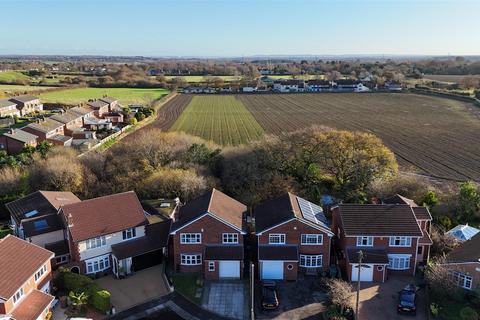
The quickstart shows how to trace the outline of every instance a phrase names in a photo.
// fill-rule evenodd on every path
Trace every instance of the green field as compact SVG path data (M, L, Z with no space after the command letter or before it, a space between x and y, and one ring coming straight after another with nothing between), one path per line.
M234 81L238 81L242 79L242 76L232 76L226 75L224 76L166 76L167 80L170 80L176 78L182 78L186 81L190 83L197 83L207 81L208 79L217 78L221 78L226 82Z
M119 100L120 104L126 105L131 104L144 104L151 100L160 98L168 93L168 90L164 89L150 89L128 88L77 88L73 89L70 89L40 94L40 97L43 102L52 103L77 104L87 101L88 99L99 98L105 95L115 97Z
M6 95L10 95L13 93L20 93L27 92L44 90L53 88L54 87L43 86L13 85L0 85L0 94L5 93Z
M20 72L16 71L7 71L3 72L0 72L0 81L4 82L21 81L30 81L31 78L28 76Z
M222 145L235 145L242 144L260 137L264 132L262 128L243 104L233 96L194 96L184 111L172 127L170 131L181 131L202 137L207 140L211 140Z

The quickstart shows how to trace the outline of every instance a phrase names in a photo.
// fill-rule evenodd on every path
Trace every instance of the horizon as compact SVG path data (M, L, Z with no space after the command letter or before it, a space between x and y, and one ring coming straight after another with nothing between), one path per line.
M480 54L480 43L473 41L471 34L480 29L480 20L475 16L480 10L480 2L471 0L417 1L410 0L385 2L373 0L360 2L351 0L339 1L321 1L301 0L296 2L267 0L261 2L250 0L231 2L216 0L155 1L147 0L96 1L24 0L4 0L1 5L5 12L21 12L29 18L19 23L17 14L5 14L4 25L16 26L0 35L0 56L93 56L195 58L220 58L310 56L360 56L444 57L453 56L475 56Z

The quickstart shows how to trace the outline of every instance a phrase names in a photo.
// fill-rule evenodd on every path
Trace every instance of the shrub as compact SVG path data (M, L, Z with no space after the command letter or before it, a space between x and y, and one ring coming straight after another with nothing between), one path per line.
M106 312L111 309L110 308L110 294L108 291L104 290L101 290L94 292L92 296L92 305L96 308L104 312Z
M136 118L131 118L130 121L130 125L136 125L138 121Z
M479 318L478 313L473 309L469 307L465 307L460 310L460 318L463 320L478 320Z
M88 287L93 284L93 280L86 276L77 274L70 272L65 272L63 276L64 288L68 292L72 291L76 293L80 291L83 291Z
M433 316L436 317L438 316L441 308L436 303L432 303L431 305L430 303L430 311Z

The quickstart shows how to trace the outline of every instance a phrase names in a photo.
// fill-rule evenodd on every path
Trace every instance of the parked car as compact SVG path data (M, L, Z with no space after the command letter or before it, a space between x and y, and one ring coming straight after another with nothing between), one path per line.
M273 310L279 307L279 303L278 297L277 293L276 284L274 281L264 281L262 284L262 308L265 310Z
M417 297L416 290L416 286L411 284L407 286L399 292L399 300L397 308L397 313L410 313L415 315L416 313L416 301Z

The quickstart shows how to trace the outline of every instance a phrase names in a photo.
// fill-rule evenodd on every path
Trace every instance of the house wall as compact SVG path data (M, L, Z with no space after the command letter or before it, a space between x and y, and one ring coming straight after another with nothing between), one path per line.
M12 116L12 117L16 115L20 117L20 113L18 109L17 111L16 104L12 104L12 105L6 107L0 108L0 117Z
M33 134L37 136L38 136L38 142L42 142L46 140L47 138L47 134L43 132L39 131L27 126L28 127L23 127L22 130Z
M50 232L30 237L26 239L28 241L42 247L49 243L56 242L64 240L64 234L63 230L58 230L56 231Z
M107 235L106 236L106 245L101 247L87 250L86 241L81 241L77 243L79 260L81 261L93 258L104 254L111 253L111 246L115 244L120 243L128 240L123 240L122 231ZM136 238L141 237L145 235L145 226L140 226L135 228L136 230Z
M17 140L2 135L1 137L0 135L0 145L3 145L8 154L15 155L21 153L23 149L26 144ZM29 144L36 147L36 141L31 141L33 142ZM1 147L0 150L2 149Z
M222 244L222 233L237 233L239 244L243 244L243 235L235 229L212 217L207 215L178 231L173 236L173 241L174 261L175 271L180 272L202 272L209 269L204 269L205 261L204 262L205 244ZM181 253L185 254L190 253L198 253L202 255L202 265L188 266L181 265ZM200 233L202 238L202 244L180 244L180 233ZM209 275L213 277L215 275ZM216 270L218 269L218 264Z
M473 263L457 264L448 264L447 267L449 270L461 272L466 274L472 277L473 278L472 285L472 289L479 288L480 288L480 262L474 263L476 262L471 262Z

